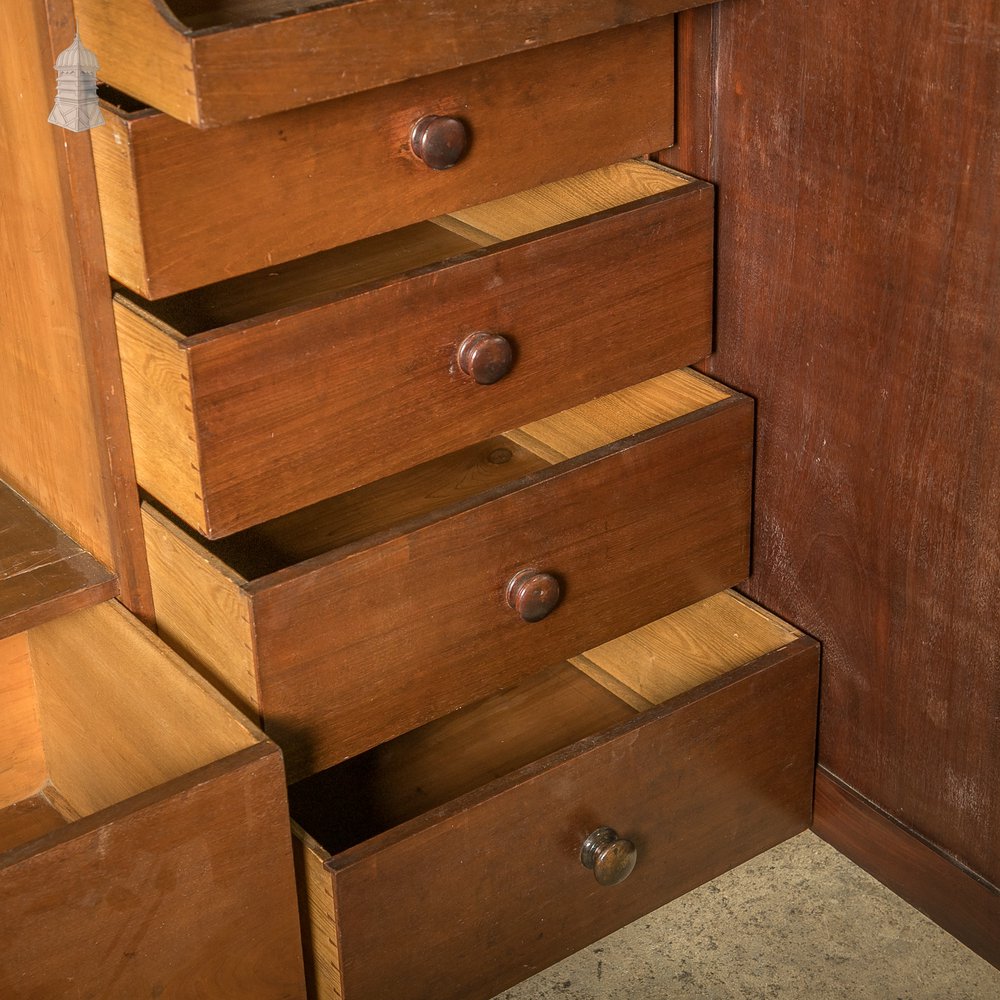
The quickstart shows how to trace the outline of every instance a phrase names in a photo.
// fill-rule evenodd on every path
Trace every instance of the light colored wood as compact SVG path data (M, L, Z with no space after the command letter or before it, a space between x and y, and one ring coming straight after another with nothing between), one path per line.
M54 78L40 2L0 4L0 36L5 42L0 67L0 162L4 163L0 195L0 272L4 277L4 293L0 298L0 422L6 430L0 450L0 476L106 565L113 565L112 527L107 516L102 464L106 458L88 378L87 308L82 301L74 259L74 241L80 238L61 173L67 168L61 146L71 151L88 148L87 134L70 134L47 123Z
M453 212L445 219L433 220L446 226L454 222L494 241L510 240L665 192L691 183L690 178L643 160L629 160L540 186L474 207Z
M511 441L553 463L572 458L682 416L733 396L724 387L688 370L678 370L611 394L505 433Z
M26 633L19 633L0 640L0 810L38 792L46 780L47 774Z
M28 636L36 687L43 741L50 779L74 810L83 817L259 742L260 736L220 695L194 680L189 668L114 601L62 617L32 630Z
M182 517L197 524L201 511L200 451L192 406L192 394L186 354L177 349L176 336L167 330L157 328L154 321L117 302L114 307L122 369L138 481L156 492L156 496Z
M638 707L660 704L703 683L717 678L748 662L789 645L801 637L801 633L734 592L728 591L716 595L594 649L569 662L600 682L603 674L611 678L608 688L617 693L623 683L639 697Z
M296 4L275 0L255 0L202 3L197 0L77 0L82 36L101 58L101 78L189 123L203 126L235 122L350 94L649 19L670 20L663 16L708 0L579 0L570 6L559 0L524 0L515 4L494 0L480 6L472 18L465 0L377 0ZM661 52L665 76L671 75L672 47Z
M340 962L337 917L331 874L323 867L331 855L300 826L293 821L292 826L293 835L292 846L296 869L301 923L303 929L307 982L312 1000L342 1000L343 995Z
M203 549L184 544L178 534L159 513L146 507L143 516L158 631L162 639L219 688L222 693L251 718L258 719L260 699L256 667L251 607L240 581L231 570Z
M5 807L0 806L0 857L7 851L20 846L66 824L66 820L48 800L42 791Z

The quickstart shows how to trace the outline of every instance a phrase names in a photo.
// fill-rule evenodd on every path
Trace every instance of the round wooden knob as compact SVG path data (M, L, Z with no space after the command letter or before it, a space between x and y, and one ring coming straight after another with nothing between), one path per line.
M542 620L552 612L558 604L561 597L561 587L557 578L551 574L534 569L525 569L518 572L510 581L507 588L507 602L525 622L536 622Z
M476 332L466 337L459 346L457 352L457 361L459 369L478 384L490 385L497 382L509 373L513 364L513 349L509 340L502 335L485 332Z
M581 852L581 861L585 868L593 870L598 883L605 886L612 886L622 882L633 872L637 859L637 851L633 842L620 837L612 828L602 827L590 834L584 842Z
M456 118L431 115L421 119L412 127L410 139L412 152L430 168L436 170L443 170L454 166L465 154L468 144L468 131L464 123Z

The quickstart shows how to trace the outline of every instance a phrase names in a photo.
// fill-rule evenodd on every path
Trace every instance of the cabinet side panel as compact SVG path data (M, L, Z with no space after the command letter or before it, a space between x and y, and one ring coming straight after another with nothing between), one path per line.
M825 644L819 759L831 773L907 827L993 884L1000 884L1000 753L1000 682L996 654L1000 601L1000 371L997 324L1000 313L1000 101L1000 6L994 3L900 5L849 0L834 4L744 2L720 4L717 147L719 189L718 350L710 371L759 399L754 571L749 594Z
M4 4L0 14L0 36L7 42L0 70L0 154L5 165L0 198L0 280L4 284L0 302L0 425L7 429L0 444L0 475L73 538L119 574L123 599L139 612L148 611L148 593L125 412L110 307L110 297L88 133L70 133L47 122L56 88L46 15L48 5L56 44L72 41L72 5L64 0Z

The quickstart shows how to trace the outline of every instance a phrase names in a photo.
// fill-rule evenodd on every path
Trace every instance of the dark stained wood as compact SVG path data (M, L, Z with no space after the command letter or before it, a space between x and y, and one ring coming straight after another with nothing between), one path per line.
M520 570L511 578L506 589L507 604L523 620L530 623L540 621L547 617L558 605L562 595L562 588L558 577L550 573L530 568Z
M105 105L106 126L92 132L109 267L113 277L149 298L158 298L410 224L668 145L673 139L672 17L536 50L225 128L200 131L155 111L123 114ZM461 115L471 133L469 152L460 164L447 171L430 170L409 149L413 123L429 114Z
M676 104L675 143L671 148L660 152L655 158L660 162L702 178L714 177L715 130L715 71L717 63L718 4L679 12L676 23Z
M53 830L64 826L67 822L41 792L4 807L0 807L0 857L9 850L27 843Z
M237 996L255 1000L300 1000L304 997L281 758L274 746L260 744L0 855L1 995L46 997Z
M748 593L824 641L820 760L828 771L916 834L994 885L1000 884L1000 756L997 739L1000 697L995 637L1000 629L1000 363L996 320L1000 313L1000 101L1000 8L994 3L900 5L861 0L829 4L735 0L720 5L717 179L719 185L718 352L710 370L759 399L754 572ZM926 906L934 918L948 922L949 904L936 895Z
M560 464L533 472L410 521L243 584L235 579L228 585L247 595L253 608L254 668L259 672L260 708L266 730L282 745L293 781L508 685L532 671L635 628L741 580L747 571L753 407L747 398L734 396ZM539 565L559 574L564 596L560 606L542 622L526 624L507 605L505 591L511 576L524 566ZM151 510L147 512L146 531L160 545L198 552L197 542ZM178 584L167 569L154 575L154 587L167 592ZM185 623L162 621L161 628L184 641Z
M82 0L77 4L83 36L100 57L102 78L189 123L205 126L256 117L624 25L667 15L706 0L579 0L570 6L557 0L480 3L472 17L464 0L334 2L310 5L316 9L290 16L293 5L283 0L205 3L191 0L155 0Z
M713 225L711 188L687 185L521 240L500 243L400 280L385 279L329 301L299 302L290 294L282 311L185 338L158 330L123 299L116 305L139 478L142 486L207 536L218 537L401 470L523 423L704 357L711 348ZM508 337L517 352L511 373L494 385L483 386L459 372L454 354L466 335L490 330ZM159 349L178 375L168 386L150 357ZM186 307L174 299L161 318L169 324ZM173 414L193 427L164 435ZM392 406L386 405L386 386L392 386Z
M988 961L1000 968L1000 888L985 881L846 786L822 767L817 770L813 830L852 860L962 941Z
M345 850L468 793L541 758L634 717L636 711L566 662L534 675L512 689L427 724L289 787L291 817L332 854Z
M31 626L80 608L99 603L116 595L115 575L74 542L7 486L0 481L0 638L25 630Z
M481 331L469 335L460 344L456 353L456 362L462 373L473 379L477 383L483 385L492 385L508 374L514 361L514 351L510 340L502 335Z
M465 123L459 119L447 116L432 115L422 118L414 124L410 137L410 143L413 153L431 169L438 170L448 169L456 164L466 153L469 143L469 133Z
M403 1000L433 995L439 1000L482 1000L804 828L809 822L813 777L817 668L816 644L802 639L730 676L522 770L454 803L329 860L340 917L340 956L346 996L356 1000L378 1000L390 994ZM607 824L635 843L639 859L631 878L613 889L599 885L579 860L582 842L594 829Z

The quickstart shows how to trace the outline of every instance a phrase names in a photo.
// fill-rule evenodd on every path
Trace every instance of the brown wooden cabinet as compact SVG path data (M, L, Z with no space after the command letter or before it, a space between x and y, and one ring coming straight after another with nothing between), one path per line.
M62 136L44 121L49 62L72 35L68 2L36 0L0 15L22 54L4 67L0 149L19 164L9 184L12 223L2 242L6 296L0 373L13 389L1 412L20 429L0 455L0 474L96 558L90 592L111 587L284 749L307 966L314 996L374 1000L388 996L482 999L807 826L811 817L818 654L816 642L731 591L748 573L754 402L682 366L706 357L712 345L713 189L637 155L665 148L663 162L720 183L718 354L705 363L734 385L809 385L811 359L761 374L745 346L778 325L767 303L781 296L749 236L803 224L782 199L747 194L763 166L749 164L745 91L784 79L763 65L739 76L768 47L741 21L758 5L740 0L671 17L679 3L580 4L571 24L561 4L497 5L488 30L467 39L445 0L392 62L356 59L361 39L377 49L388 11L408 17L409 3L324 4L292 17L267 0L242 5L248 19L221 24L231 6L130 0L114 18L101 0L78 0L81 30L118 88L98 133ZM759 426L782 428L784 456L769 442L756 467L765 512L750 590L774 606L779 519L795 515L770 486L804 464L814 477L826 453L764 393ZM826 836L871 857L879 852L838 818L824 770L819 822ZM586 845L597 832L631 873L621 885L598 884ZM419 129L430 119L449 122L444 159L429 154ZM283 954L261 996L297 996ZM207 902L188 928L221 953ZM341 75L314 73L335 37L345 61ZM787 281L812 275L823 261L814 247ZM262 962L275 953L264 923L251 941ZM284 886L272 907L285 934L291 896ZM827 638L821 612L797 622ZM232 971L219 995L245 995ZM56 604L69 611L78 592L68 585ZM135 37L152 49L145 60L128 51ZM21 809L44 832L47 813ZM831 229L815 245L840 247ZM734 315L746 339L733 348ZM522 864L510 871L511 838Z

